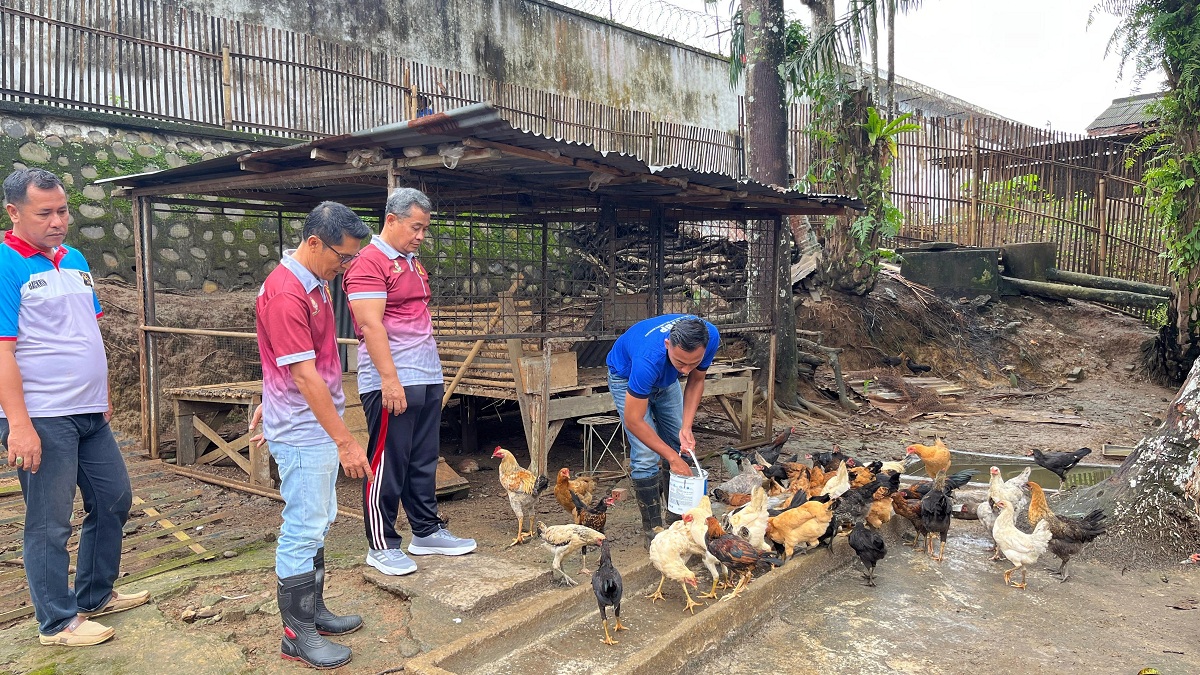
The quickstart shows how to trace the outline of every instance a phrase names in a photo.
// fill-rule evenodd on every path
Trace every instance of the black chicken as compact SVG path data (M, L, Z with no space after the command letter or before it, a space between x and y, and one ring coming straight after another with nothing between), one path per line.
M869 510L873 500L874 493L880 486L880 480L876 479L860 487L852 489L843 494L838 500L834 510L835 518L840 518L846 521L852 521L864 518Z
M902 363L902 356L897 356L893 357L885 353L882 359L883 363L888 366L894 368L898 366Z
M920 505L920 515L923 526L926 532L926 553L939 562L944 560L944 551L952 514L952 501L950 495L953 489L949 485L944 468L936 476L933 486L921 500ZM937 556L933 555L933 539L935 535L941 538L941 547Z
M978 473L978 470L972 469L957 472L949 476L946 481L949 490L957 489L968 483L972 477ZM930 490L934 486L934 482L923 482L911 485L900 491L907 499L922 499Z
M785 445L794 431L794 427L786 429L775 437L769 446L758 448L754 451L757 455L756 462L766 465L773 465L778 459L782 451L783 446Z
M872 587L876 585L873 579L876 564L886 556L886 545L884 540L878 532L867 527L860 517L854 521L854 527L848 538L851 547L863 564L866 571L862 577L868 581L866 585Z
M615 620L614 632L628 629L620 622L620 608L623 592L622 578L618 570L612 565L608 543L606 539L601 543L599 567L592 577L592 585L599 607L603 622L605 634L604 643L610 645L617 645L617 641L612 639L609 632L606 611L606 607L612 607L614 612Z
M840 446L835 444L833 451L824 451L806 455L806 458L811 459L814 466L818 466L827 472L836 471L841 462L846 461L849 468L854 459L840 451Z
M1092 452L1090 448L1084 447L1072 452L1043 452L1035 448L1031 453L1036 464L1049 470L1060 478L1060 489L1065 482L1067 473L1086 456Z
M933 369L931 366L915 362L911 358L906 356L905 359L905 365L914 375L918 375L929 372Z

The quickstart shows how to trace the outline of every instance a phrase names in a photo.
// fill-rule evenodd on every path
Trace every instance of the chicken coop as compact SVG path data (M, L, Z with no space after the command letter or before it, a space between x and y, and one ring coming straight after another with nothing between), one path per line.
M268 457L251 449L246 432L232 439L218 427L243 417L261 398L252 320L233 321L224 309L201 324L164 318L156 304L171 282L158 272L164 247L187 245L163 240L166 225L198 211L212 215L235 214L239 228L256 227L263 256L245 267L265 272L283 250L296 245L305 213L324 199L345 203L377 227L390 189L408 185L428 193L434 208L432 226L419 255L430 276L433 324L444 369L447 396L457 408L466 447L478 442L480 407L495 401L516 401L535 472L544 472L549 449L567 420L613 412L603 364L611 342L637 320L665 312L693 312L715 323L725 335L773 337L776 329L774 301L784 218L790 215L843 215L862 207L852 199L782 190L721 175L648 165L636 157L545 137L513 127L489 104L476 104L444 113L284 148L230 155L165 171L112 179L133 203L140 327L139 357L144 445L153 457L173 435L179 465L229 459L248 474L251 485L270 485ZM749 442L757 368L746 359L723 355L708 373L705 395L717 398L731 425L719 431ZM168 371L183 340L203 341L207 366L188 368L186 376ZM354 348L346 350L348 422L353 430L365 431L353 386ZM343 344L354 344L345 311L338 319ZM773 372L757 373L759 382L773 383ZM253 291L244 294L252 317Z

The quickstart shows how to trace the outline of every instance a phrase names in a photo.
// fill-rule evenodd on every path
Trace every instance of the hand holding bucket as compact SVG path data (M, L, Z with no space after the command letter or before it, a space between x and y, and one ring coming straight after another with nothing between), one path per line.
M696 467L692 476L683 476L673 473L670 476L668 492L667 508L670 512L681 515L698 505L701 499L707 492L707 479L708 473L700 467L694 452L688 454Z

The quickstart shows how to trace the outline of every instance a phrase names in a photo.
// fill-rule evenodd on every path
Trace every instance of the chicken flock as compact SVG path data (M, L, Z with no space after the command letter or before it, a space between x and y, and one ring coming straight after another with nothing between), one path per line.
M951 472L951 452L939 438L932 445L912 444L905 449L906 463L919 459L931 480L900 486L905 461L861 461L842 452L836 444L831 451L785 456L782 450L791 430L756 451L738 452L729 447L722 459L737 468L737 475L714 488L694 507L653 537L647 554L661 577L650 601L665 600L663 589L669 580L682 590L684 611L693 613L705 599L717 599L719 589L728 591L719 601L736 599L751 581L800 554L831 545L842 534L862 566L866 586L876 585L876 567L889 553L880 529L896 515L909 521L915 530L914 549L923 546L932 561L944 561L948 533L954 517L979 519L994 543L992 560L1004 558L1013 566L1003 574L1005 584L1024 590L1027 570L1049 551L1062 562L1054 573L1066 582L1069 560L1105 531L1104 514L1098 509L1080 518L1057 514L1049 507L1042 487L1029 479L1032 467L1005 481L996 467L991 467L987 498L956 513L952 494L971 480L976 470ZM614 611L614 633L627 628L621 623L622 577L613 565L604 533L608 508L616 501L611 490L597 496L598 483L590 476L571 477L568 468L559 470L553 493L571 523L549 526L537 522L536 532L553 553L552 572L568 587L579 584L561 568L564 560L578 551L583 558L580 574L586 574L587 548L599 548L601 561L591 580L603 623L605 644L614 644L606 610ZM549 481L519 466L510 451L497 447L492 457L501 459L499 474L518 523L514 546L533 534L534 503ZM1034 460L1062 478L1089 451L1085 448L1073 453L1038 453ZM697 573L688 565L694 557L705 567L712 585L702 594ZM1012 580L1019 571L1021 582Z

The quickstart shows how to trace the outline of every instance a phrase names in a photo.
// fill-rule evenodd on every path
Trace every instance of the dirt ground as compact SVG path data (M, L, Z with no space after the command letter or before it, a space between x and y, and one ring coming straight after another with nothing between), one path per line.
M1103 443L1131 446L1154 427L1175 390L1151 384L1139 375L1139 345L1153 334L1140 321L1088 303L1054 303L1031 298L1009 298L979 310L968 304L941 306L917 298L904 286L886 279L865 301L826 302L800 309L800 327L823 332L825 345L845 348L841 361L846 372L881 372L880 354L904 352L934 367L931 374L967 387L964 396L943 402L960 416L939 415L937 409L911 419L867 409L842 423L798 424L787 450L822 450L837 442L850 453L869 459L901 457L905 446L936 431L955 450L1022 455L1032 449L1071 450L1086 445L1097 450L1087 460L1105 464L1098 451ZM1079 579L1060 586L1041 574L1021 603L1050 622L1080 623L1067 632L1070 646L1048 637L1008 669L1002 657L990 658L986 650L972 652L971 663L985 672L1016 672L1027 667L1053 672L1092 672L1092 661L1076 670L1061 660L1062 651L1112 653L1113 672L1138 669L1107 644L1111 634L1145 636L1157 633L1162 616L1178 621L1191 615L1163 603L1198 597L1197 569L1176 567L1132 575L1083 557L1080 563L1097 568L1095 584ZM497 479L491 449L501 444L528 461L516 410L485 410L478 453L459 454L456 429L448 421L443 429L443 456L456 468L473 462L480 470L462 475L471 483L469 499L444 501L439 506L454 532L478 539L481 550L518 563L545 566L549 555L537 544L505 549L515 532L515 519ZM158 609L183 635L206 636L236 647L250 672L279 672L277 616L251 611L243 622L183 623L180 615L220 596L235 598L219 602L270 606L273 589L268 543L257 555L265 560L262 568L197 580L158 600ZM407 656L457 636L452 626L434 636L412 625L411 603L396 601L363 579L361 521L342 517L330 536L331 604L369 616L372 625L387 628L353 636L348 644L360 649L374 642L394 643ZM237 528L257 527L265 536L279 527L280 503L264 498L248 498L223 490L206 488L205 498L237 510ZM616 505L610 515L609 538L618 561L643 556L636 505L631 500ZM963 639L986 640L995 618L983 611L965 611L960 589L934 589L962 624ZM551 468L582 469L579 426L567 424L550 455ZM981 410L995 407L1032 412L1078 414L1088 426L1013 422ZM940 658L919 662L883 660L874 672L960 672L964 664ZM956 556L978 555L977 523L951 527L951 549ZM823 367L803 395L825 407L836 405L827 397L833 382ZM1043 395L987 400L986 395L1043 391L1064 382L1064 372L1081 367L1086 378ZM825 582L830 598L817 607L846 607L850 584L834 578ZM551 525L567 521L553 497L541 498L537 517ZM1189 573L1185 597L1165 596L1158 576L1177 577ZM342 479L338 500L347 507L360 508L361 485ZM938 624L896 619L915 643ZM697 423L729 427L716 406L705 406ZM353 672L377 672L395 663L357 658ZM830 632L819 649L838 651L850 636ZM698 433L699 450L718 449L727 439ZM231 297L225 327L248 323ZM1100 607L1100 617L1075 622L1078 607ZM823 668L775 666L794 673L838 670L832 660ZM924 591L906 589L904 598L919 605ZM135 309L126 289L119 289L126 310ZM716 481L724 480L716 460L709 467ZM806 632L808 625L789 622L790 629ZM217 467L214 471L236 477L236 470ZM1123 590L1114 600L1108 582ZM197 298L196 309L211 299Z

